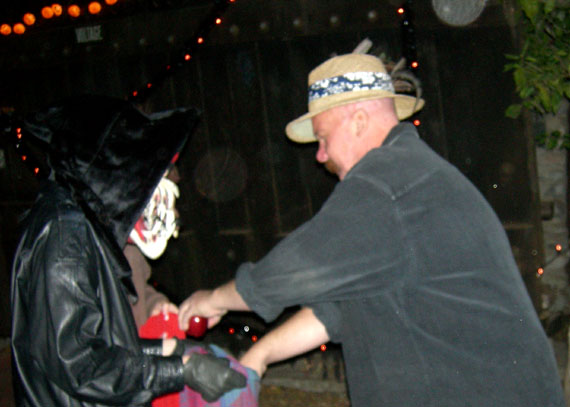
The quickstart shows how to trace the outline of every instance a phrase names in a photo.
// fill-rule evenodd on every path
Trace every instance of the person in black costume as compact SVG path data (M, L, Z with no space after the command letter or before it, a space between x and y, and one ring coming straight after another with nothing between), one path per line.
M245 386L245 377L229 367L229 361L211 354L184 356L184 343L175 339L145 340L139 339L130 306L136 295L131 279L131 271L122 250L132 229L176 153L180 151L197 122L197 112L193 109L178 109L151 115L144 114L126 101L100 96L80 96L51 107L32 116L22 127L24 133L33 135L48 143L47 159L52 172L24 221L22 236L15 254L11 283L12 328L11 336L16 402L18 406L147 406L158 395L182 390L185 384L200 393L205 400L213 401L229 390Z

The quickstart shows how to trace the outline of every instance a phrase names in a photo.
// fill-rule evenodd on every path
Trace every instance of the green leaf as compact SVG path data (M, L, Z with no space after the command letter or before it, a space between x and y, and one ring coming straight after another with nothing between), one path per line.
M519 0L519 3L525 15L534 23L534 19L537 14L538 14L539 10L539 4L537 0Z
M505 112L505 116L510 118L515 119L519 116L522 108L522 104L513 104L509 106L508 107Z
M546 111L551 111L552 109L552 103L550 94L546 88L542 86L538 86L540 102Z
M544 5L544 10L545 14L549 14L555 9L556 1L554 0L547 0Z
M519 93L521 98L525 99L529 97L534 93L535 89L535 88L530 86L528 87L521 88Z
M525 85L526 81L525 73L523 69L522 68L518 68L514 71L513 76L513 78L517 87L521 87L521 88Z

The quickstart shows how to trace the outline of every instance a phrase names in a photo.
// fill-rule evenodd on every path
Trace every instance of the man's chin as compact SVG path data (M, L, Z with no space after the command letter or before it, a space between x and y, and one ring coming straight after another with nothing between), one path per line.
M333 174L338 176L339 174L339 169L337 165L333 162L332 161L328 161L324 163L324 166L327 171Z

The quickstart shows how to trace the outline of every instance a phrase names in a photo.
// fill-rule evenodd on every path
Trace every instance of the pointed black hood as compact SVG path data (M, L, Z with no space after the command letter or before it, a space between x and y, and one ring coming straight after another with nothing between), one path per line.
M52 171L51 178L64 187L71 190L76 201L85 209L86 213L111 233L122 248L126 242L128 236L174 156L180 151L197 124L198 112L193 108L182 108L150 115L144 114L127 101L103 96L89 96L76 97L37 113L26 121L22 129L48 143L48 163Z

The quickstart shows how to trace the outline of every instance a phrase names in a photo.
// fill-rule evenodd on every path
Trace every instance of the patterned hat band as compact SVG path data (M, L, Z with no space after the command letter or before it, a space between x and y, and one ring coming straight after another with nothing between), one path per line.
M371 90L381 90L394 93L395 92L390 75L382 72L352 72L346 74L317 81L309 86L309 103L313 101L324 97L347 92Z

